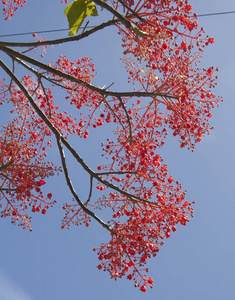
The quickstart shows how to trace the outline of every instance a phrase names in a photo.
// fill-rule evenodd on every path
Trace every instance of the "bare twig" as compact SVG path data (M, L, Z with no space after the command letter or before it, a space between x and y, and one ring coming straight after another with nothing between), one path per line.
M102 172L96 173L94 174L101 175L112 175L119 174L117 175L128 174L136 174L136 172L128 172L130 171L123 172L119 171L121 172L117 171L112 171L114 172Z
M90 176L90 189L88 199L85 203L85 205L87 205L91 199L93 186L93 176Z
M112 232L111 228L97 216L91 211L87 208L79 198L74 188L70 179L66 163L65 156L61 141L61 136L57 135L56 134L57 143L59 150L60 155L63 169L65 176L67 184L72 194L76 201L83 210L85 212L90 216L100 223L104 228L111 232Z
M89 21L87 21L87 22L83 29L81 34L83 34L85 31L89 23Z
M14 58L10 58L12 59L12 71L14 74L15 70L15 67ZM11 90L12 80L11 78L11 80L8 88L9 92Z
M129 134L130 140L131 143L132 139L132 129L130 117L122 100L121 97L118 97L119 100L125 112L128 122L129 129L130 135Z
M125 129L125 128L122 121L121 120L114 110L112 108L108 102L105 97L103 97L102 102L105 102L108 107L113 114L119 121L119 122L121 125L123 129L124 131Z
M43 76L39 75L38 78L39 82L41 85L44 95L45 95L49 110L49 117L51 117L51 108L50 101L47 95L43 84L41 80L41 77Z

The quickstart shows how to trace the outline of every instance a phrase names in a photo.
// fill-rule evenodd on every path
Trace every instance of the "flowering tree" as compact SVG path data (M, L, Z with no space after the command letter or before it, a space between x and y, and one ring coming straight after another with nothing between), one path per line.
M38 40L26 43L8 42L0 42L0 50L12 60L14 67L10 68L0 59L0 65L6 76L0 78L0 105L10 105L11 111L17 117L3 126L0 135L0 199L1 217L10 217L12 222L30 230L32 214L38 212L44 213L57 202L52 199L52 192L45 195L41 187L45 185L48 177L63 172L72 196L71 202L63 205L65 215L62 221L62 228L69 228L71 224L78 225L84 223L87 227L93 219L106 229L110 235L110 242L101 244L95 251L100 262L97 269L107 270L114 279L125 276L145 293L147 286L153 287L153 279L145 274L149 272L145 266L148 259L156 255L165 238L169 238L179 224L186 225L192 215L192 204L185 199L185 192L178 181L172 178L158 151L164 144L164 140L169 130L179 139L180 147L193 150L196 144L211 130L208 120L212 117L211 110L221 100L212 93L216 78L213 67L200 69L197 65L204 47L215 41L204 35L203 29L198 29L197 16L192 14L192 7L187 0L110 0L105 2L101 0L76 0L64 9L69 23L69 37L61 39L44 40L33 34ZM123 52L122 60L125 65L130 85L130 91L113 91L110 86L101 88L95 85L95 67L91 59L83 57L72 63L64 54L53 62L44 63L31 57L30 53L42 47L44 53L47 46L82 40L93 35L107 27L112 27L121 37ZM97 163L97 170L92 170L85 162L75 147L69 143L69 135L77 135L84 143L89 134L102 127L113 126L113 134L101 142L103 156L107 158L107 164ZM87 199L81 199L73 186L65 155L65 148L90 177L90 186ZM78 31L87 16L96 16L103 14L106 10L112 14L112 18L89 30L84 27L82 33ZM59 89L64 94L64 98L73 108L74 115L80 113L79 120L63 111L53 99L53 92ZM25 0L2 0L5 20L10 20L19 6L26 4ZM61 160L61 167L57 167L46 159L48 147L57 147ZM108 221L103 221L95 209L107 210L106 216ZM19 79L15 70L20 68L26 75ZM96 200L92 193L95 188L101 194ZM24 48L22 52L15 50Z

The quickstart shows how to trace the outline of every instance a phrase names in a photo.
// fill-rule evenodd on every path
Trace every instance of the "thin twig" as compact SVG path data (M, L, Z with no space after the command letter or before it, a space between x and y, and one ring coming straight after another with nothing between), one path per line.
M44 95L45 95L49 110L49 117L51 117L51 110L50 101L46 93L45 89L41 80L42 75L41 77L39 74L38 78L39 82L41 85Z
M100 223L104 228L111 232L112 232L111 228L97 216L91 211L87 208L79 198L76 192L70 179L66 163L65 156L61 141L61 137L60 135L56 135L57 143L59 150L60 155L63 169L65 176L67 184L72 194L76 201L83 210L85 212L90 216Z
M118 120L124 131L125 131L125 127L124 127L123 123L120 118L112 108L104 96L101 102L105 102L108 107L110 110Z
M101 175L112 175L119 174L117 175L128 174L136 174L136 172L128 172L130 171L123 172L119 171L121 172L117 171L112 171L114 172L102 172L96 173L94 174Z
M92 195L93 183L93 176L90 176L90 189L88 199L85 203L86 206L88 204L90 200Z
M130 140L130 144L132 140L132 130L130 117L122 100L121 97L118 97L119 100L125 112L128 122L129 129L130 135L129 134Z
M89 23L89 21L87 21L87 22L83 29L81 34L83 34L85 31Z
M12 72L14 73L15 72L15 68L14 59L15 58L11 57L12 61ZM11 89L12 81L13 81L11 78L10 83L8 88L9 92Z

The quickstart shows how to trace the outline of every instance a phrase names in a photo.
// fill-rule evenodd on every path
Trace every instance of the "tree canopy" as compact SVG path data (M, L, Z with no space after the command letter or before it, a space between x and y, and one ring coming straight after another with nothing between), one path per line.
M165 238L169 238L177 229L178 224L185 225L193 214L192 203L186 199L186 193L179 181L172 177L158 150L164 146L164 140L169 133L178 138L180 147L192 150L211 129L209 121L212 116L211 110L222 100L212 93L216 83L216 69L209 67L202 68L198 65L205 46L214 43L214 39L205 35L203 28L198 28L197 15L192 13L192 7L187 0L132 0L102 1L76 0L68 5L64 11L69 23L68 37L60 39L44 40L33 33L33 42L0 42L0 51L12 60L12 67L0 59L1 74L0 81L0 104L10 107L10 112L16 117L3 126L0 135L0 199L1 217L9 217L11 221L26 229L32 230L31 221L34 213L46 214L47 210L62 200L53 198L53 185L50 193L45 194L43 186L47 183L48 177L64 172L65 182L71 193L71 202L62 204L65 213L62 223L62 228L70 228L71 224L88 226L92 220L105 228L110 236L110 241L95 249L99 260L98 268L109 272L113 279L124 277L134 281L136 287L145 292L148 286L153 287L153 279L147 275L148 271L146 264L148 259L156 256ZM69 60L69 54L62 54L53 61L45 62L47 47L51 45L55 47L60 44L82 42L85 37L91 39L97 32L111 27L123 49L122 59L128 76L129 90L125 91L112 89L114 83L109 83L104 87L99 87L96 83L97 73L92 58L80 57L74 62ZM70 141L70 136L76 136L86 147L86 140L89 135L94 136L98 128L104 132L103 138L100 142L102 155L94 170L85 162L79 151ZM81 199L80 190L76 191L71 177L65 150L90 177L88 195L86 199ZM25 0L2 1L4 8L3 12L6 22L11 19L18 7L26 4ZM108 10L107 19L89 29L86 22L87 17L96 17L96 21ZM48 155L50 147L55 148L54 152L60 156L62 166L55 166L52 155ZM58 103L54 97L54 92L59 90L64 99L64 103ZM35 59L33 53L43 51L40 59ZM100 210L105 212L106 220L100 217ZM107 135L106 127L112 128L112 134ZM70 104L72 109L66 110L66 103ZM25 75L20 79L18 70Z

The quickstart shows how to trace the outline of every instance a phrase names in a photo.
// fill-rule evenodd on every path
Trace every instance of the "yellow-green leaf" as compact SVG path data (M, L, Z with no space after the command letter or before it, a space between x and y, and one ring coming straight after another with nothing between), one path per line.
M85 0L76 0L70 4L65 8L64 12L67 17L69 24L69 31L68 35L76 35L76 34L83 22L86 17L91 16L98 16L98 13L94 2Z

